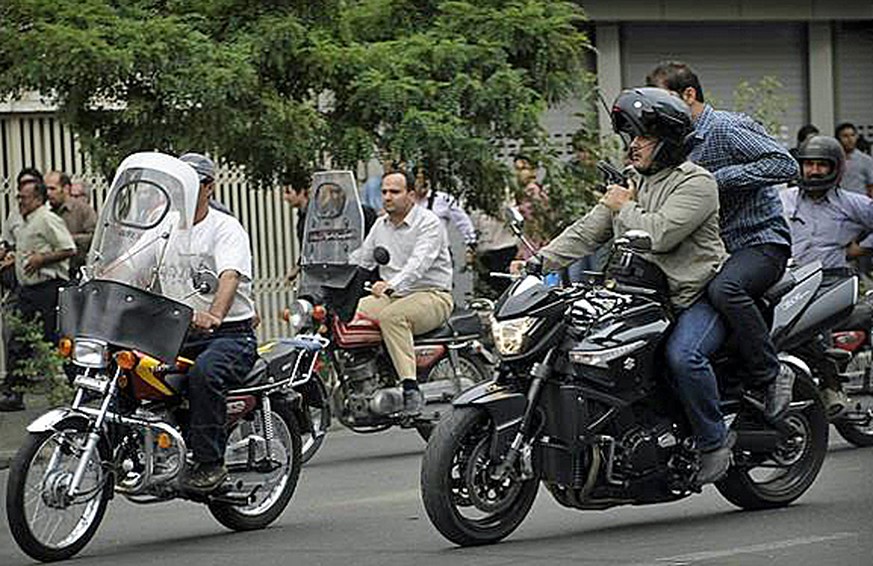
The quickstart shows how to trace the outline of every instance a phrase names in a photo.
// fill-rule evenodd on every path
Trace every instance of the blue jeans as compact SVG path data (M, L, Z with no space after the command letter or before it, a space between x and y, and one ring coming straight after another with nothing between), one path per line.
M199 463L223 463L227 439L226 422L226 393L229 388L240 386L245 376L252 368L256 359L256 339L252 331L225 333L219 328L212 334L191 334L185 343L180 354L196 361L188 375L188 397L190 408L189 442L194 454L194 460Z
M679 314L666 345L666 357L674 389L682 404L696 437L697 447L704 451L714 449L721 445L727 432L719 406L718 384L709 359L722 345L726 337L726 330L722 319L708 301L701 299Z

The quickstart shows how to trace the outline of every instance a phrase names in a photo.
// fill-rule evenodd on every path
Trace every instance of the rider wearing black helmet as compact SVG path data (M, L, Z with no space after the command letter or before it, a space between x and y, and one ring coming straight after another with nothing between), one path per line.
M803 174L798 187L784 190L780 193L784 211L792 232L792 255L799 265L820 260L827 271L843 278L850 267L848 260L870 254L873 248L873 206L868 196L840 188L846 160L842 147L836 139L826 136L816 136L807 140L798 150L797 158ZM829 414L837 414L846 406L847 400L833 371L822 371L825 388L823 395Z
M664 168L678 165L685 161L687 153L686 145L687 139L693 130L691 115L686 105L678 98L661 89L653 88L640 88L623 91L613 104L612 115L613 127L616 132L633 138L638 137L658 138L658 143L652 154L652 162L645 170L636 169L640 174L647 175L653 174Z
M539 252L538 258L547 270L557 269L591 253L614 236L618 237L630 230L643 230L651 236L651 253L644 256L647 262L656 265L666 276L669 300L678 315L666 348L666 358L680 398L691 423L701 455L701 469L696 480L700 485L718 480L728 470L733 437L728 435L720 412L716 380L708 359L723 342L725 331L720 318L704 297L706 286L727 256L719 234L717 185L712 175L703 168L685 160L684 138L692 131L690 114L681 102L660 89L639 88L622 92L612 108L613 129L630 137L629 158L635 170L640 173L639 182L631 182L629 187L611 185L602 199L588 214L568 228Z

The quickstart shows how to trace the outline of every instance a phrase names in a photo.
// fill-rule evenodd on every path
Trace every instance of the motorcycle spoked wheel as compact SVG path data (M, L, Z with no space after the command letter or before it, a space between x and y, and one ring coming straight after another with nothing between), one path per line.
M539 483L538 477L522 480L514 476L499 482L490 479L490 472L493 466L490 456L491 432L494 426L485 412L473 407L456 408L438 424L428 444L422 461L421 480L422 497L426 511L432 523L443 536L457 545L468 546L495 543L512 533L527 515L536 497Z
M240 531L262 529L278 518L287 506L297 486L302 463L301 452L302 443L299 425L289 406L282 403L272 403L272 422L274 434L271 448L273 459L280 464L276 469L268 473L246 472L242 474L252 474L253 481L248 482L242 477L234 477L234 473L229 474L227 483L246 493L259 484L253 503L246 505L235 505L223 502L212 501L208 505L210 511L219 523L233 530ZM261 413L259 408L251 422L241 418L230 431L225 461L229 468L235 464L244 465L248 456L248 448L243 448L238 452L234 452L234 446L247 446L247 438L251 435L263 437ZM262 446L256 449L255 459L263 459L266 455Z
M7 517L13 537L26 554L39 561L48 562L68 559L80 551L93 537L103 518L113 489L112 477L103 465L111 459L110 450L104 441L98 442L97 449L85 467L85 473L79 488L87 494L72 501L66 496L66 489L69 485L79 461L79 455L87 440L84 424L77 421L59 423L54 431L29 434L15 456L11 466L6 495Z
M815 386L809 379L798 377L795 382L792 403L809 402L804 408L790 409L785 419L798 433L782 440L774 452L745 466L731 468L725 478L715 484L717 489L728 501L741 508L750 510L776 508L786 506L804 494L815 480L820 470L827 452L829 425L825 409Z
M466 351L459 351L458 358L460 384L455 384L455 392L451 398L445 401L449 403L466 388L489 378L489 371L484 362L478 357ZM448 357L444 357L431 368L423 382L430 383L441 380L452 381L455 377ZM415 427L422 439L428 441L436 425L437 419L424 419L416 422Z
M318 376L313 376L311 380L302 387L300 392L303 397L303 410L307 411L311 430L307 430L302 433L301 464L305 464L313 457L323 444L330 423L331 409L331 402L325 384Z

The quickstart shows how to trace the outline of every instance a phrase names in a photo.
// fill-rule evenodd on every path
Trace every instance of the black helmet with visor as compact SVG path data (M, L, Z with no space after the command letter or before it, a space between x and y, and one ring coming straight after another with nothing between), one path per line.
M691 113L686 104L676 96L663 89L651 87L642 87L623 91L614 102L611 113L614 132L632 137L642 136L656 138L660 141L653 154L651 169L640 173L650 174L667 167L678 165L686 159L688 149L686 143L693 130Z

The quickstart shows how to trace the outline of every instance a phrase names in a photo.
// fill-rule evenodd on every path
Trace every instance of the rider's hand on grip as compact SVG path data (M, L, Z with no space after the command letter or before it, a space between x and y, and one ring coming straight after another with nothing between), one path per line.
M527 260L524 265L525 271L527 274L537 276L542 275L543 271L543 261L541 257L537 255L533 255Z

